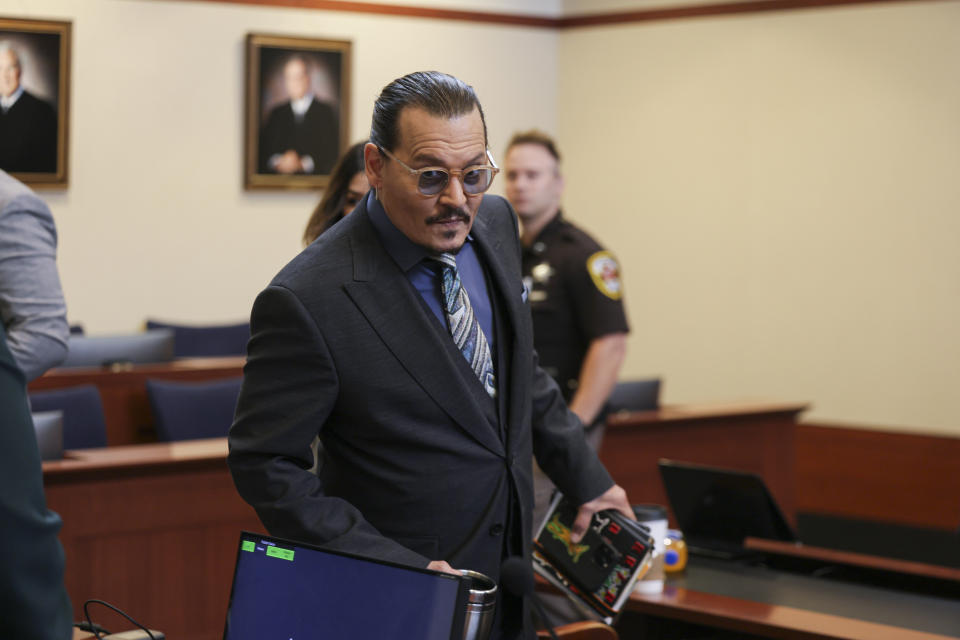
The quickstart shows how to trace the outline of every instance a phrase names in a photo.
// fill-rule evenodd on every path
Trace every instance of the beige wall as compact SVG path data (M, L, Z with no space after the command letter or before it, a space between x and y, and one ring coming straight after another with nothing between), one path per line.
M708 401L755 397L812 401L812 418L960 434L960 66L960 2L879 5L568 30L560 34L558 132L567 160L567 211L615 250L624 264L632 334L625 376L663 374L667 401Z
M174 1L118 0L3 0L0 15L72 20L74 38L69 190L43 192L55 214L60 233L59 263L71 321L83 323L91 333L137 330L147 316L194 322L232 321L246 318L255 295L299 249L303 225L320 196L312 193L246 192L242 189L244 34L251 32L353 40L351 139L367 136L373 101L382 86L406 72L434 67L462 77L474 85L483 101L495 154L511 130L535 121L555 126L556 34L549 30L308 10L278 9ZM518 64L518 51L527 74L505 73Z
M567 161L567 212L616 251L624 263L633 333L624 376L663 375L666 401L695 402L757 397L812 401L814 418L960 434L960 330L960 215L960 2L907 3L687 20L559 31L331 12L153 0L0 0L0 14L73 20L74 30L70 189L47 193L61 232L60 264L71 317L94 333L135 330L147 315L201 323L245 318L255 294L298 249L300 232L317 194L242 191L243 35L253 32L349 39L354 42L352 139L365 136L373 98L385 82L416 68L443 68L475 84L485 105L496 156L513 130L536 125L558 133ZM526 0L529 13L555 14L557 0ZM483 9L482 2L437 0L436 6ZM583 3L567 0L563 7L575 12Z

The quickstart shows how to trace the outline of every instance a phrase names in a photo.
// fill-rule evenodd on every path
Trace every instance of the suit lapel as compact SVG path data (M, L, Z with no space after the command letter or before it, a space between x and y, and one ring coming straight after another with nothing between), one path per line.
M453 357L463 359L451 340L444 340L438 324L416 297L416 293L405 276L387 254L368 219L365 208L359 208L350 216L361 215L364 221L357 220L357 232L351 235L351 246L354 262L354 280L344 285L345 290L363 314L379 337L423 389L449 416L482 445L499 455L504 455L504 448L485 417L484 411L469 391L465 383L450 383L463 380Z
M505 377L509 386L500 386L500 393L507 393L507 422L504 426L509 450L509 439L511 435L511 427L520 424L520 419L524 367L521 359L516 355L522 352L519 342L524 324L522 315L528 313L524 305L522 295L522 282L519 278L519 256L513 261L504 252L513 250L509 246L505 246L504 238L497 233L484 212L489 210L482 205L473 226L473 236L482 254L484 262L488 269L496 291L491 291L491 295L499 295L500 308L506 311L505 330L498 337L498 341L510 340L509 345L505 342L502 348L505 353L509 350L510 375ZM511 273L507 266L516 261L516 274ZM489 197L485 199L485 203L490 201Z

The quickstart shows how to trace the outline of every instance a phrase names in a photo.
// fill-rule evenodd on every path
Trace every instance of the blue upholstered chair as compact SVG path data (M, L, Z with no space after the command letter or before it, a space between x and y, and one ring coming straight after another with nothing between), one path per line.
M154 418L159 441L175 441L205 438L226 437L233 418L242 380L241 377L205 382L178 382L147 379L146 386Z
M68 449L77 449L105 447L107 443L105 420L101 397L95 385L80 385L78 386L30 393L31 411L37 413L59 411L63 413L63 448Z
M659 401L661 382L659 378L618 382L607 402L605 410L609 413L614 413L622 411L631 411L654 410L660 407Z
M174 356L174 334L172 330L164 329L137 333L99 336L70 335L68 341L68 354L60 368L81 367L97 367L114 364L141 364L171 361Z
M249 322L225 325L194 326L165 323L148 319L146 323L147 329L171 329L174 333L174 354L176 358L193 357L210 357L221 356L246 355L246 348L250 335Z

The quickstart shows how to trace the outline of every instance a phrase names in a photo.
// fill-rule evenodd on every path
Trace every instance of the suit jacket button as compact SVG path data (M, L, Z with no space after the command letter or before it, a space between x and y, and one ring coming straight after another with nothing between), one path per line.
M494 537L502 535L504 528L503 524L498 523L492 526L491 526L489 530L489 534Z

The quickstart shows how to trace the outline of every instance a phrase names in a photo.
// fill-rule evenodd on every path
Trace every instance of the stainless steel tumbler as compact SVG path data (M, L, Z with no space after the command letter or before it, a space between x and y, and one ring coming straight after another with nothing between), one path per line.
M460 570L470 581L463 640L488 640L491 631L498 590L497 584L490 578L478 572L467 570Z

